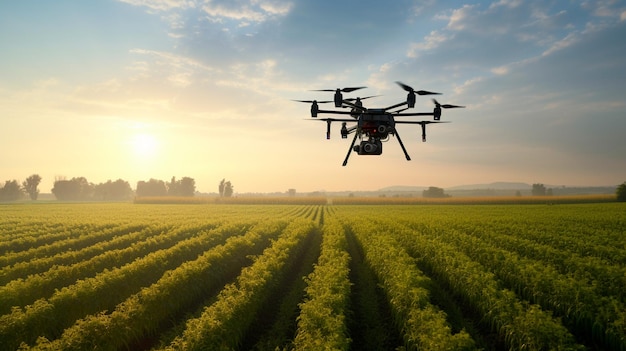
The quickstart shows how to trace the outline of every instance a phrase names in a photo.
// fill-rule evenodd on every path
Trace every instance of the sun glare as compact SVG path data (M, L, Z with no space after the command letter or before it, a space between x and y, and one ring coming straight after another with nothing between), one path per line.
M158 150L159 143L156 137L152 135L148 134L137 134L132 137L131 144L134 154L139 157L144 158L151 158L155 156Z

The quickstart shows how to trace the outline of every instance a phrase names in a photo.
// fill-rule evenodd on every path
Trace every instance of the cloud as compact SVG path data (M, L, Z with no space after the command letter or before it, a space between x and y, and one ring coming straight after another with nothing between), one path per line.
M514 9L518 7L523 2L520 0L499 0L501 1L494 2L490 4L489 9L493 9L497 7L502 6Z
M224 1L208 0L202 7L203 11L213 20L219 21L223 19L237 20L241 23L252 22L260 23L274 18L287 15L294 4L288 1L248 0L244 0L234 1L230 0Z
M485 8L478 5L439 10L432 19L441 22L439 27L433 27L418 40L410 41L405 59L386 63L382 70L370 69L376 81L393 81L399 77L407 83L424 89L444 92L439 102L467 105L465 111L444 112L443 120L451 120L455 123L438 132L439 137L453 145L441 159L448 160L456 156L469 164L486 163L508 169L522 170L525 164L529 173L537 174L549 170L572 169L572 176L586 167L603 165L606 173L623 171L623 166L618 166L626 152L621 131L626 130L626 120L622 118L624 109L623 94L626 77L626 48L622 43L626 28L615 2L597 3L583 7L566 7L538 2L511 2L501 1ZM612 3L614 16L596 9ZM518 151L494 153L495 149ZM428 107L428 101L420 101L420 106ZM556 162L558 157L568 162Z
M542 53L542 56L546 56L552 54L557 51L563 49L572 45L576 42L578 38L576 33L569 33L566 37L553 43L552 44L549 48Z
M448 17L448 21L447 28L456 31L466 30L468 25L467 21L472 17L472 12L476 5L464 5L461 8L453 10L451 15Z
M420 52L425 51L429 51L435 49L444 42L450 38L442 33L437 31L433 31L428 35L426 36L422 42L418 43L412 43L409 48L407 55L408 57L413 58L418 57Z
M145 60L134 61L129 69L138 73L137 77L146 78L150 76L154 76L158 77L167 76L168 81L179 87L185 87L192 83L192 77L200 78L208 74L214 74L220 70L194 59L169 52L143 49L133 49L129 52L149 59Z
M474 77L507 74L512 66L519 66L543 56L552 54L576 43L582 35L616 25L620 12L620 6L614 2L587 2L581 6L537 1L525 2L509 0L495 2L490 5L473 4L449 9L441 9L432 16L433 24L440 23L439 27L434 27L418 40L411 40L406 51L406 61L398 65L398 69L428 74L428 71L444 72L450 76L459 76L466 80ZM611 8L614 15L609 18L607 8Z
M134 6L146 7L152 10L161 11L166 11L174 9L182 9L191 8L195 7L195 2L188 0L117 0Z

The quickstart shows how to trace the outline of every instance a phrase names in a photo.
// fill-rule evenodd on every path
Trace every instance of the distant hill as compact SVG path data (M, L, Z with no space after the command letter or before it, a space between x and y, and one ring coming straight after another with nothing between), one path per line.
M521 196L531 195L532 185L527 183L519 182L493 182L491 183L462 185L446 188L444 188L446 194L455 197L471 197L494 196ZM595 194L614 194L617 186L559 186L544 184L546 188L551 190L553 195L572 195ZM408 186L401 185L386 187L373 192L369 192L368 195L405 196L421 196L422 191L429 188L426 186ZM367 195L365 193L360 195Z
M486 184L479 184L463 185L447 188L445 190L482 190L486 189L503 190L524 190L531 189L532 185L526 183L518 182L493 182Z
M378 192L420 192L429 188L426 186L408 186L399 185L395 186L391 186L379 189Z
M527 190L533 188L530 184L518 182L493 182L486 184L476 184L462 185L446 188L443 189L448 190L483 190L487 189L502 190ZM378 192L420 192L430 187L426 186L411 186L397 185L395 186L391 186L379 189Z

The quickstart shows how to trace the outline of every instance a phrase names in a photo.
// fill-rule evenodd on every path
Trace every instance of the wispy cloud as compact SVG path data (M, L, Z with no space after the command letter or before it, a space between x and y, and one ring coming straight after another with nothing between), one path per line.
M278 17L286 15L293 5L291 2L265 1L251 0L253 1L208 1L202 7L203 11L213 20L219 21L223 19L227 19L239 21L243 23L251 22L260 23Z
M116 0L121 2L136 6L146 7L152 10L161 11L165 11L175 9L181 9L192 8L196 6L195 1L189 0Z

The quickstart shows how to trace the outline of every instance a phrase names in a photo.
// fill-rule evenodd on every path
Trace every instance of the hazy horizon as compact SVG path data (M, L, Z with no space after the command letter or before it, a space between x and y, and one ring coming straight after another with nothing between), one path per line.
M21 182L33 173L43 177L39 190L48 194L56 177L84 177L94 184L122 178L135 188L138 180L194 177L198 192L215 192L221 179L231 180L235 192L334 191L368 191L396 185L449 187L502 181L580 186L612 186L626 182L626 101L623 95L626 90L626 3L609 1L565 2L506 0L488 2L376 1L192 0L132 0L81 2L63 0L54 2L26 1L0 3L0 120L0 182L15 179ZM338 122L333 125L331 140L325 140L325 123L310 122L309 106L291 100L332 99L332 94L310 90L354 86L368 86L345 97L382 95L365 101L366 107L384 107L403 101L407 94L393 82L400 81L417 88L444 93L436 98L442 103L465 105L465 109L444 110L442 120L453 123L428 126L428 142L422 144L419 126L402 125L397 128L412 159L407 162L395 138L385 144L382 156L351 156L347 167L341 166L351 140L341 139ZM419 97L414 111L432 112L430 97Z

